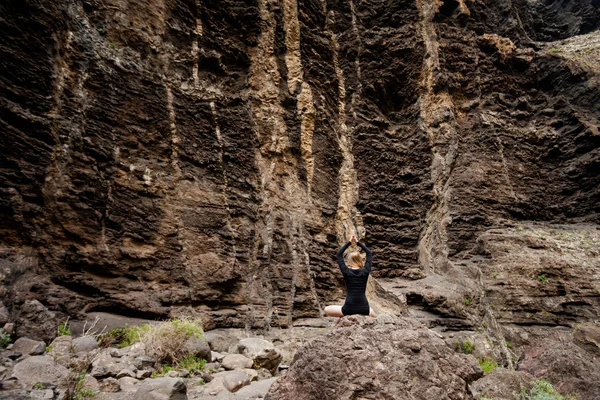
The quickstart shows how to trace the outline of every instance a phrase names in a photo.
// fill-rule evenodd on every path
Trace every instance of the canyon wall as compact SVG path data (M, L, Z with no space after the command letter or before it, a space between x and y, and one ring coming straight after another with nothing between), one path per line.
M344 299L343 283L333 256L353 228L375 252L374 276L382 289L449 327L470 328L486 320L493 324L530 324L532 312L541 323L555 327L599 318L600 133L599 46L600 11L598 1L334 0L137 0L5 0L0 5L0 259L4 284L0 293L12 319L26 300L37 299L61 317L102 310L134 317L163 318L191 310L202 315L208 326L288 326L298 318L319 316L324 305Z

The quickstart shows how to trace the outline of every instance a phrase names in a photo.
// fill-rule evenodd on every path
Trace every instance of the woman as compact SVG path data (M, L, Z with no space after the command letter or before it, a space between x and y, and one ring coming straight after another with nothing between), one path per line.
M375 318L375 314L371 308L365 295L366 286L371 269L372 259L372 252L362 243L357 241L356 237L353 233L350 240L337 251L337 261L340 269L344 277L347 289L347 294L344 306L327 306L324 311L327 316L342 317L348 315L357 314L368 315ZM356 252L351 252L347 258L350 266L346 266L343 255L345 251L351 243L355 243L365 251L366 255L366 261L363 267L363 262L360 253Z

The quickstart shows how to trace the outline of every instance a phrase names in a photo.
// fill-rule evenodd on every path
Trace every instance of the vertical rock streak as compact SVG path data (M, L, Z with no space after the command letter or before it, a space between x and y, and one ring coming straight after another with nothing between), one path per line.
M200 0L195 0L196 8L196 21L195 38L192 43L192 48L191 52L193 60L193 73L194 87L197 91L200 87L199 80L199 45L198 41L203 34L203 30L202 21L200 17Z
M422 94L420 100L420 108L419 129L428 135L429 140L432 150L432 163L431 168L434 202L426 217L426 222L418 244L420 264L428 271L435 272L440 269L444 270L447 266L448 260L448 252L446 227L450 222L450 217L447 206L451 196L451 191L449 186L451 173L456 159L459 141L454 124L455 117L452 99L446 90L435 90L435 76L440 69L438 52L440 47L437 40L436 25L433 20L440 5L437 0L420 0L416 2L421 15L421 31L425 46L426 55L424 59L422 85Z
M297 97L297 110L301 120L301 155L305 164L307 175L307 184L309 196L311 191L312 182L314 174L314 160L312 148L313 136L315 124L316 112L311 88L309 84L303 80L303 76L300 49L300 26L298 16L298 5L296 0L284 0L284 20L286 52L285 58L286 62L288 76L287 80L289 93L293 95L300 86L300 92Z
M356 171L354 168L354 155L352 151L352 145L351 132L346 123L346 95L345 78L340 64L339 55L339 47L336 34L332 30L329 25L333 23L335 16L333 10L328 13L326 29L331 38L333 64L338 82L338 95L337 114L338 118L336 128L338 142L343 158L342 164L339 171L339 197L335 228L338 239L344 241L348 233L354 229L359 237L364 233L364 229L362 225L362 219L359 212L356 207L358 199L358 180Z
M216 107L215 102L211 101L210 106L214 122L214 127L215 133L219 147L219 161L222 177L222 182L221 187L223 199L223 204L227 214L226 226L230 233L231 237L235 237L235 232L231 223L231 210L228 198L228 189L229 185L224 162L224 145L218 120L217 108ZM232 241L231 257L232 261L231 262L234 266L236 262L236 250L235 241Z
M314 172L314 163L312 153L312 139L316 114L311 88L303 79L302 66L300 55L300 33L296 0L287 0L283 3L286 52L285 58L288 71L287 82L290 94L295 94L300 87L298 98L298 111L301 121L301 154L307 170L307 186L303 185L298 178L296 158L291 154L291 147L284 118L284 110L279 100L281 79L274 50L276 21L271 0L260 0L259 4L262 29L257 45L250 53L252 62L249 75L250 92L249 96L259 147L256 153L257 168L261 178L260 187L262 202L259 213L264 227L260 229L263 246L263 258L270 259L273 248L273 237L278 221L283 223L284 240L291 256L291 286L288 299L282 300L273 296L273 289L271 280L275 278L272 265L260 271L252 272L248 292L261 291L259 287L266 287L270 297L267 301L266 323L270 323L274 310L283 312L291 322L298 286L304 285L312 279L308 257L303 259L298 254L307 254L306 245L302 239L306 236L304 229L305 220L311 216L310 187ZM319 306L314 285L309 283L316 305ZM250 264L260 265L254 258ZM263 279L253 279L257 274ZM298 275L305 268L306 274ZM271 259L270 265L277 262Z

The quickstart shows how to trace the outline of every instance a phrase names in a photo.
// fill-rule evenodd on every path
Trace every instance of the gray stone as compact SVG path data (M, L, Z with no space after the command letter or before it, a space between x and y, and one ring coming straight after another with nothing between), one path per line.
M137 379L130 377L122 377L118 379L121 391L126 392L136 392L140 383Z
M262 399L265 397L273 383L279 378L274 377L269 379L253 382L249 385L242 388L236 393L236 398L248 400Z
M23 337L21 337L15 341L11 350L15 352L19 352L25 355L41 355L45 352L46 344L42 341L38 341Z
M224 392L230 392L225 388L224 383L224 379L222 378L218 378L212 377L210 382L205 385L203 389L203 394L207 396L217 396L219 393Z
M258 371L248 368L244 368L246 369L242 369L246 374L249 377L250 381L254 381L258 379Z
M205 370L209 371L218 370L216 369L220 368L220 363L216 363L212 362L213 363L206 363L204 367Z
M222 361L225 356L227 356L227 353L221 353L213 351L211 351L211 359L206 361L214 362L221 361Z
M240 354L230 354L225 356L222 361L222 365L225 369L230 370L242 369L247 368L251 368L253 364L252 360Z
M103 392L113 393L118 392L121 390L118 380L112 377L109 377L99 382L100 386L100 391Z
M73 348L75 353L87 353L98 348L99 346L97 341L94 337L90 336L84 336L72 340Z
M56 326L59 324L55 313L50 311L41 303L37 300L27 300L21 307L16 325L16 335L19 337L30 337L39 340L50 341L56 334Z
M205 338L198 338L194 336L190 336L184 345L186 353L192 354L197 357L208 361L211 360L211 350L209 345Z
M8 334L13 334L15 329L15 324L13 323L5 323L3 327L3 331Z
M51 356L61 365L68 368L71 363L71 359L73 355L72 350L72 336L59 336L53 340L49 347L50 349L48 353Z
M282 354L276 349L272 343L266 340L257 338L247 338L239 341L236 346L237 352L251 359L252 359L254 367L260 367L265 368L274 373L277 371L278 366L282 360Z
M123 368L122 364L117 364L116 360L110 356L110 350L106 349L100 352L96 355L92 361L92 366L91 375L97 378L103 378L111 376L116 376Z
M41 390L34 390L30 391L29 396L30 394L31 398L40 399L50 400L54 399L54 390L50 389L43 389Z
M136 378L136 370L131 366L127 365L126 367L121 370L116 374L116 378L118 379L120 378L127 377Z
M69 371L64 367L56 362L51 356L31 356L15 365L13 372L13 376L19 379L22 384L29 388L33 387L37 382L47 382L58 383L67 377Z
M150 377L152 375L152 371L150 370L138 370L136 373L136 378L138 379L142 379Z
M6 374L8 369L6 367L2 366L0 366L0 381L3 380Z
M263 380L272 378L273 374L268 370L264 368L260 368L256 370L258 374L258 380Z
M249 384L250 380L248 376L244 371L238 370L231 371L226 371L213 374L214 379L221 379L225 388L231 392L235 392L241 388Z
M92 376L88 374L85 377L83 385L83 389L91 390L95 392L99 391L100 387L100 385L97 379Z
M136 357L135 357L133 361L134 366L138 369L143 369L152 367L155 363L155 361L152 357L144 355Z
M7 323L9 319L9 314L8 310L5 305L1 302L0 303L0 325L3 325Z
M24 388L23 384L20 380L15 377L11 377L7 379L2 381L1 384L0 388L3 390L15 390Z
M147 379L140 385L134 397L134 400L186 400L188 399L186 386L183 380L176 378L169 378L165 377L163 378Z
M208 343L212 351L219 352L219 353L228 352L231 345L235 343L236 340L225 335L215 332L209 331L204 333L204 337Z

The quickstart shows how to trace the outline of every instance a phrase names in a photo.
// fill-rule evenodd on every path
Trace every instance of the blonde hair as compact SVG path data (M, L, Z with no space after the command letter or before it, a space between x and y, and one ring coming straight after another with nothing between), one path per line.
M364 266L364 261L360 253L358 252L352 252L347 255L347 259L348 267L351 268L363 268Z

